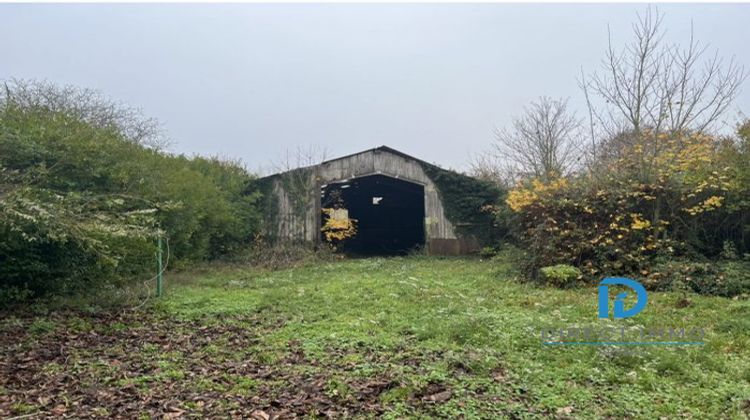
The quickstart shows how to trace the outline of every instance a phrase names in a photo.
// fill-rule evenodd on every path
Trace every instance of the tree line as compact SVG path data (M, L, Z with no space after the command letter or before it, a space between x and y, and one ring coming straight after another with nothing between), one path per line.
M260 227L260 215L255 204L259 195L245 191L252 177L239 163L215 158L191 157L166 153L166 141L157 122L143 116L136 110L111 101L94 91L72 87L61 87L42 82L16 81L3 84L0 99L0 302L16 302L53 295L73 294L102 286L120 285L153 275L155 268L154 258L157 236L162 236L168 245L171 267L223 257L246 247Z

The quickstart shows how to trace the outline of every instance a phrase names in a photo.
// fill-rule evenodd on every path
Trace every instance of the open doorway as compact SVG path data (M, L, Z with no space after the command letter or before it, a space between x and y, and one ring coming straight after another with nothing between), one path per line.
M366 255L386 255L403 254L416 247L423 246L425 242L424 221L425 212L424 205L424 189L422 185L382 175L372 175L353 179L348 181L329 184L321 188L321 200L322 208L337 208L336 214L356 220L356 232L355 236L343 241L341 248L344 252ZM333 212L321 214L323 226Z

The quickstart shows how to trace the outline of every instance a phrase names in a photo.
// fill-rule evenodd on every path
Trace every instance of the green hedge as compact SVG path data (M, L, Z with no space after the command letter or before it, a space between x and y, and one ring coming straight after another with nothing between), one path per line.
M211 158L176 156L144 146L128 137L126 128L111 124L95 124L79 112L43 105L15 100L12 89L0 96L0 247L0 298L24 299L54 294L67 294L104 284L119 284L128 280L148 278L154 271L155 236L160 233L169 240L172 267L200 260L219 258L246 248L260 225L259 194L243 194L252 177L238 164Z

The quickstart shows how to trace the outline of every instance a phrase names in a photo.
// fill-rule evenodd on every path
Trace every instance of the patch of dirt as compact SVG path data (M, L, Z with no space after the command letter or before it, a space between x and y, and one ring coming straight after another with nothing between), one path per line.
M384 412L378 396L397 385L390 377L347 378L340 392L330 384L336 379L332 369L308 358L297 342L291 342L280 358L267 360L258 345L261 336L282 325L252 315L222 319L178 320L144 312L121 315L60 315L52 318L56 326L50 332L34 330L34 319L20 319L5 324L0 332L0 417L37 413L33 418L82 418L109 417L132 418L144 415L163 418L228 416L235 418L271 419L304 416L349 417L355 415L376 416ZM425 397L441 400L445 395L439 394Z

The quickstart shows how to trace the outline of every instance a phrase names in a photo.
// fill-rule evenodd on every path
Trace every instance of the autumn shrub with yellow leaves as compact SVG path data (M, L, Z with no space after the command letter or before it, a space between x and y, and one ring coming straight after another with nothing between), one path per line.
M352 237L356 236L357 230L356 224L357 220L349 218L347 209L337 208L323 208L322 212L325 216L325 221L321 229L326 242L335 247L340 243Z
M606 274L638 271L646 268L648 257L659 252L673 252L677 243L660 235L667 229L668 222L661 220L655 224L645 215L652 192L647 186L639 184L621 185L617 188L596 188L583 178L568 182L556 182L544 185L534 182L511 192L506 203L516 212L520 222L518 232L530 256L526 269L536 278L538 268L558 264L570 264L581 268L584 275L593 278ZM534 196L534 200L528 201L529 196Z
M546 182L527 180L509 192L506 201L518 221L516 235L528 253L524 270L533 278L539 278L540 267L567 264L578 267L586 279L593 281L612 275L631 275L643 279L659 275L653 271L658 262L678 258L710 258L718 255L727 240L748 252L742 220L750 207L737 197L745 197L750 186L738 181L738 170L729 157L737 158L740 143L721 141L706 135L656 135L646 132L620 150L617 157L602 161L597 167L569 179L561 178Z

